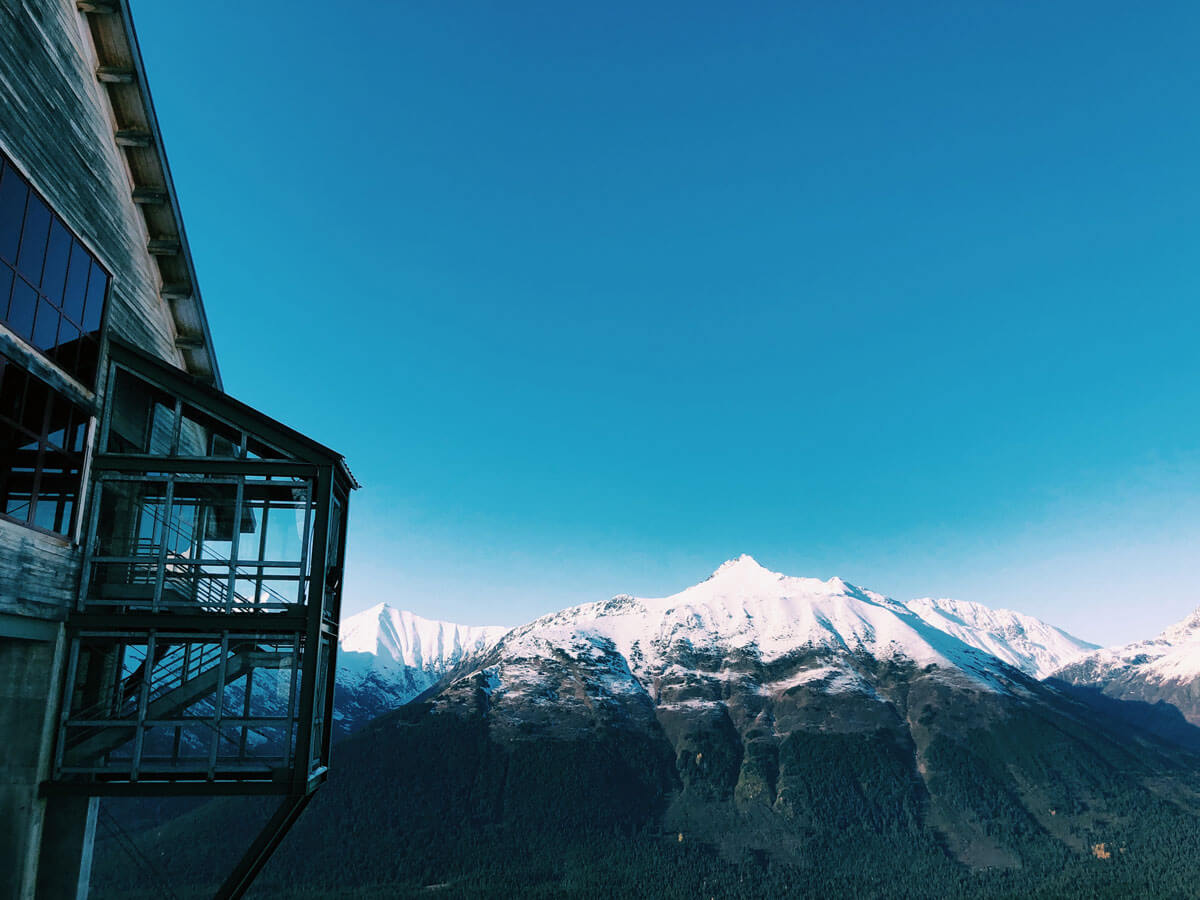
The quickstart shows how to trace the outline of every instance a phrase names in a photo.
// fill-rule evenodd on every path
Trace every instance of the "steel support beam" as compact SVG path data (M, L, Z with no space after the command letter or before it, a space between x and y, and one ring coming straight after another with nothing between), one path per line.
M307 792L298 796L290 795L285 798L276 812L267 823L214 896L217 900L236 900L243 896L290 828L310 801L313 793Z

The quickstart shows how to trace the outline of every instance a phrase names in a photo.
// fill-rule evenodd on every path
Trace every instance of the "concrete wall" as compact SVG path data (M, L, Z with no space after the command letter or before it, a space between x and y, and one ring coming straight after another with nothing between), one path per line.
M55 626L52 640L30 640L0 637L0 733L5 737L0 743L0 897L34 897L45 805L38 795L38 786L50 773L55 705L46 701L57 692L65 642L62 628ZM78 860L63 860L65 866L77 868Z

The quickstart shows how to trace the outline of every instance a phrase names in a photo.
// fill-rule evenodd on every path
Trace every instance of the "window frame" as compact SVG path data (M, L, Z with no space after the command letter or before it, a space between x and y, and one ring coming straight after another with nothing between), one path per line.
M0 519L70 543L76 542L81 521L81 510L86 494L84 484L89 443L95 427L94 412L31 371L19 360L15 360L0 347L0 391L11 369L25 377L21 406L17 420L0 412L0 429L11 432L17 437L30 439L35 446L36 459L30 481L28 509L23 519L0 509ZM76 474L72 477L78 480L70 512L61 531L39 525L36 516L47 459L57 456L70 463ZM46 395L40 415L40 427L36 432L23 422L30 381L38 383ZM56 402L67 405L70 425L65 428L63 444L51 442L53 419L52 409ZM83 424L84 430L77 449L70 433ZM6 485L2 494L8 495ZM75 421L81 415L82 422ZM7 478L7 472L0 477Z
M75 230L4 145L0 141L0 186L16 182L18 195L23 197L19 220L6 233L13 246L0 246L0 370L21 370L28 384L36 380L50 393L40 432L36 437L36 460L30 483L30 502L24 519L0 510L0 519L67 544L79 544L85 519L92 449L98 425L100 387L102 383L114 276L98 251ZM61 531L38 524L38 494L45 483L45 468L53 469L55 456L61 458L65 470L75 470L79 483ZM35 285L21 265L30 205L36 199L48 219ZM83 423L82 446L75 450L49 440L55 403L68 406L72 432ZM8 320L14 297L21 285L33 293L33 313L26 336ZM56 311L55 342L43 348L37 338L43 306ZM58 338L64 334L64 323L78 333L70 360L64 357ZM14 440L33 435L19 420L11 430ZM103 278L103 288L96 297L90 294L98 272ZM62 286L55 298L54 287L58 282L60 267ZM81 261L83 276L73 275ZM57 500L60 507L65 503L61 491ZM72 437L66 436L63 443L73 445ZM54 510L55 522L64 511ZM55 239L62 245L55 255ZM95 329L85 330L92 321ZM9 431L8 419L2 426Z
M10 173L24 185L26 193L22 216L16 232L16 253L10 261L0 246L0 326L40 360L88 394L95 395L102 376L104 340L107 331L114 278L112 271L95 249L74 229L12 156L0 144L0 186ZM48 213L49 220L36 286L20 267L30 197L35 197ZM43 290L51 238L57 225L70 240L66 253L61 294L56 301ZM76 248L82 251L89 264L83 287L78 322L68 308L66 293L71 277L70 264ZM19 284L23 284L34 292L34 313L27 337L10 324L9 312ZM44 303L58 312L54 344L43 350L36 341L39 314ZM66 368L58 354L60 347L57 340L65 321L80 332L74 365ZM104 287L98 299L100 310L94 330L85 331L91 308L89 289L96 270L104 275ZM87 363L91 372L80 373L85 347L94 357ZM89 374L89 379L82 378L81 374Z

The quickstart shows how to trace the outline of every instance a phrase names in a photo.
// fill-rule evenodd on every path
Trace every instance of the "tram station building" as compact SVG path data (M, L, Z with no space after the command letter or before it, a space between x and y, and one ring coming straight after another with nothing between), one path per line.
M221 890L237 897L326 775L349 494L357 485L341 455L226 395L127 0L0 0L0 898L85 897L99 798L181 794L278 794L279 810Z

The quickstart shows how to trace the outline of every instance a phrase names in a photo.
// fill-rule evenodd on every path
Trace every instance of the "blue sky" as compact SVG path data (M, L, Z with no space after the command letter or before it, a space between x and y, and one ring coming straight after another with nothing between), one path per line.
M353 611L384 600L434 618L507 624L620 592L657 596L684 588L743 551L776 571L845 579L898 597L951 596L1032 612L1102 644L1146 637L1200 605L1200 302L1199 7L1192 3L918 4L548 3L282 3L155 4L137 0L135 18L228 391L344 452L365 487L353 500L347 606Z

